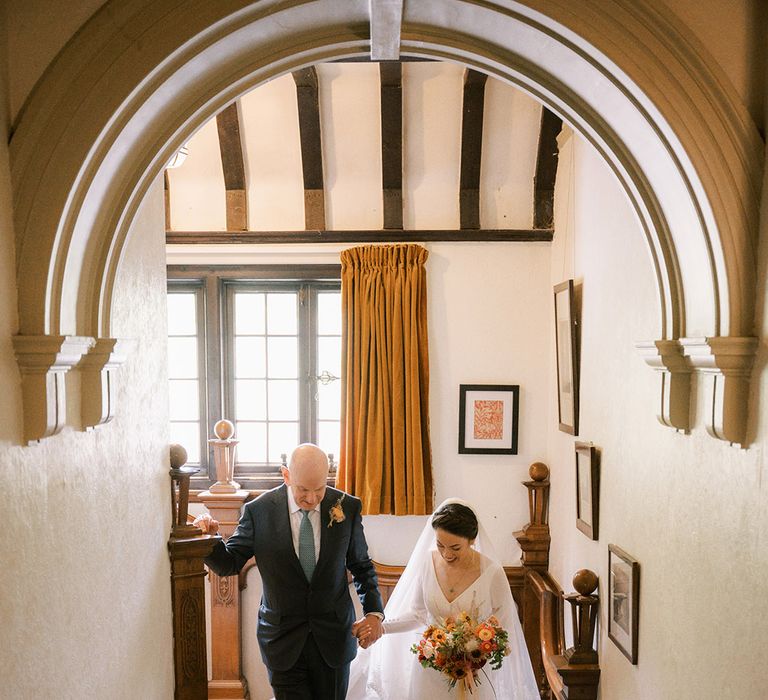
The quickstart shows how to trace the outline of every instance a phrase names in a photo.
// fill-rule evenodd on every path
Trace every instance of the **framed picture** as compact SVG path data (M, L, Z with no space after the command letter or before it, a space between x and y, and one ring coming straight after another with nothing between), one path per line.
M637 664L638 651L639 563L620 548L609 543L609 560L608 564L609 574L608 607L608 635L632 664Z
M559 429L573 435L578 435L579 387L577 332L578 328L575 306L573 280L568 280L554 287L555 319L556 343Z
M576 498L577 528L593 540L597 540L599 536L599 462L596 449L591 443L575 442L576 483Z
M489 385L461 384L460 389L459 432L459 454L517 454L518 432L519 385Z

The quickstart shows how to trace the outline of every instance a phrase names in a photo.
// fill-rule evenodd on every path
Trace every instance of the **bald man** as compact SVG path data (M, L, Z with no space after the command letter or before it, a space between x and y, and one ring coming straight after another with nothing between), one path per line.
M302 444L295 449L286 468L282 468L284 484L263 494L245 506L237 528L226 543L219 542L206 562L219 576L235 575L253 555L262 578L263 592L258 618L257 637L276 700L343 700L346 696L350 663L356 654L357 645L367 647L378 639L382 632L383 607L374 567L368 553L362 525L360 500L339 490L327 487L328 463L326 455L314 444ZM347 579L347 569L351 572L365 616L356 622ZM194 521L207 533L216 533L219 523L205 514Z

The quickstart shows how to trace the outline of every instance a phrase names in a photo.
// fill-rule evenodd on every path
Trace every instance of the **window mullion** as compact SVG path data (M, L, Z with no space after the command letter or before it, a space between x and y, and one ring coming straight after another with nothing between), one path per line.
M308 284L302 284L299 291L299 324L298 328L300 393L300 403L299 407L300 419L300 441L305 442L315 442L316 438L315 434L313 405L314 397L315 356L313 344L314 333L312 325L314 316L314 292L312 286Z

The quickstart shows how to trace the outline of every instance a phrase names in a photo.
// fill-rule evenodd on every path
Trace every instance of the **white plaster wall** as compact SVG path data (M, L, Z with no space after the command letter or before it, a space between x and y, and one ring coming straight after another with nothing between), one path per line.
M156 183L136 218L116 290L115 328L119 336L134 338L137 346L118 376L120 413L113 423L88 434L68 430L34 447L21 447L20 384L9 338L17 329L5 130L0 141L0 384L4 388L0 411L0 480L4 486L3 534L0 538L0 639L1 697L22 700L81 700L91 698L165 700L173 695L171 604L166 543L170 527L167 449L166 330L162 182Z
M599 574L601 599L606 603L607 543L617 544L639 560L641 568L639 663L633 667L607 636L606 606L600 617L601 697L607 700L686 698L763 698L768 672L758 660L764 634L761 623L768 613L764 584L768 571L768 555L763 545L768 529L768 503L764 483L765 432L761 425L754 445L743 451L707 437L702 425L703 405L696 405L696 427L688 437L663 427L653 418L657 389L655 377L633 349L633 341L653 338L658 316L650 265L637 224L611 174L589 146L577 138L566 145L561 154L556 195L556 235L552 251L552 284L572 276L583 285L580 441L593 441L601 452L600 539L593 543L576 529L573 437L557 430L554 351L550 345L549 461L552 471L552 573L567 591L575 571L586 566ZM764 404L766 383L763 358L758 372ZM766 252L761 255L764 278Z

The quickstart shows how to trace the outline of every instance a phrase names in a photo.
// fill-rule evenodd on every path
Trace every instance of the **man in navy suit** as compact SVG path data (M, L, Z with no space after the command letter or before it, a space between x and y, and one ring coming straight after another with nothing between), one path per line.
M226 543L220 542L205 562L220 576L235 575L253 555L262 577L263 593L258 616L257 640L277 700L343 700L346 696L350 663L355 656L358 643L366 648L382 635L383 607L374 567L368 553L362 525L360 500L341 491L327 487L328 463L326 455L316 445L304 444L294 449L287 468L282 468L284 484L263 494L245 506L237 528ZM355 623L346 570L351 572L365 617ZM216 533L219 524L207 514L194 521L207 533Z

